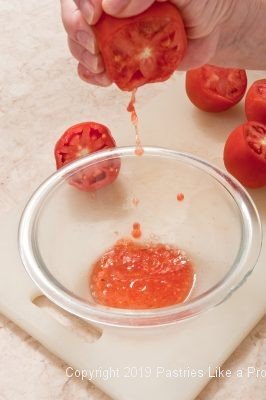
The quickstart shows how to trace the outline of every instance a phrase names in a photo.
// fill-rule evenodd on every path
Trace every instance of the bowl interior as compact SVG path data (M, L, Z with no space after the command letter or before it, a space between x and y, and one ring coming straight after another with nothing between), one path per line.
M121 170L115 182L93 193L83 192L70 185L67 179L63 179L48 195L39 211L35 226L35 246L38 252L39 261L45 266L56 281L74 296L84 301L95 308L101 307L92 299L89 287L89 277L92 266L98 257L106 250L113 246L118 239L131 237L132 223L137 222L141 223L142 233L141 241L149 241L173 245L185 251L192 262L196 275L195 284L187 303L209 291L221 281L230 270L239 253L242 235L242 221L238 205L232 196L224 186L205 170L188 162L185 158L178 158L165 155L144 153L142 157L134 156L134 154L121 156ZM184 201L178 201L176 195L180 192L184 194Z

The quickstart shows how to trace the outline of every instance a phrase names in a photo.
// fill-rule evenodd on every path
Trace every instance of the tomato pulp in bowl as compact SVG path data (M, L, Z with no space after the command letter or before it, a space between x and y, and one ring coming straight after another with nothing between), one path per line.
M19 244L21 257L28 273L44 294L59 306L80 317L96 323L124 327L158 326L177 322L194 316L224 301L246 278L254 268L261 248L261 228L257 210L244 188L234 179L210 164L191 155L161 148L145 147L142 157L135 156L135 146L102 151L82 158L69 164L55 173L42 184L33 195L27 205L22 216L19 233ZM92 294L88 281L97 260L120 239L129 239L136 243L159 243L184 251L192 263L196 278L195 285L184 302L155 308L122 308L100 304ZM74 174L118 158L121 163L119 175L113 183L95 192L81 192L68 183ZM136 221L141 225L141 238L132 238L132 226L136 228Z

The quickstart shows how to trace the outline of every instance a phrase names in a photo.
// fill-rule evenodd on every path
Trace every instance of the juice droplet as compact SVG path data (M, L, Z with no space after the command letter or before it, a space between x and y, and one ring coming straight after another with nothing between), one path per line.
M144 152L143 148L141 147L136 147L135 151L135 155L140 156L142 156Z
M137 89L134 89L131 94L131 98L127 108L127 111L131 113L131 120L133 125L135 129L135 134L136 148L135 153L138 157L139 156L143 155L144 151L142 146L139 131L138 118L137 113L135 108L136 100L136 93Z
M141 228L140 224L136 222L135 224L134 222L132 229L131 234L133 238L138 239L140 238L142 234L141 229Z
M184 199L184 194L182 193L178 193L177 196L177 200L179 201L183 201Z

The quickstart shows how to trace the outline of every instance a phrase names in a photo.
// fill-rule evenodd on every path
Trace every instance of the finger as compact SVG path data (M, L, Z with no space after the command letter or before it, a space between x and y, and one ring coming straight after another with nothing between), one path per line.
M86 22L82 16L81 11L77 7L73 0L61 0L61 11L63 23L66 31L71 39L77 42L93 54L97 54L99 52L95 36L92 29Z
M78 65L78 74L81 79L86 82L94 85L101 86L105 87L111 85L112 82L111 81L106 74L107 73L96 74L98 75L93 74L80 63Z
M82 14L85 19L89 25L93 25L97 23L101 16L103 10L102 9L102 4L101 0L80 0L79 3L79 7Z
M198 39L192 39L188 41L188 47L185 55L178 67L178 70L182 70L185 71L191 69L196 68L208 63L215 54L219 38L218 32L214 30L211 34L204 38Z
M103 10L107 13L114 16L121 17L127 17L139 14L149 8L155 1L156 0L103 0L102 3Z
M103 58L99 55L94 55L92 54L79 44L71 39L72 38L68 38L68 42L71 53L84 67L88 69L91 73L96 74L102 73L104 71L104 67L102 59Z

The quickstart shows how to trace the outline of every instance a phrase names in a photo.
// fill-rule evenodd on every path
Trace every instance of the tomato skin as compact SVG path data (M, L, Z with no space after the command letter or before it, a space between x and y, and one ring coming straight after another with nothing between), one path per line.
M199 68L187 71L186 76L186 91L190 100L195 106L204 111L211 112L222 112L236 105L244 96L247 86L247 76L245 70L224 68L219 67L207 64Z
M104 13L94 28L99 47L103 57L107 74L117 85L121 90L130 91L138 87L147 83L160 82L168 79L177 68L185 53L187 46L187 39L183 21L177 8L173 5L167 2L163 3L155 2L150 8L139 15L127 18L116 18ZM148 55L144 52L148 50Z
M249 89L246 96L245 103L245 111L248 121L256 121L266 125L266 79L262 79L254 82Z
M266 186L266 126L257 122L249 121L241 125L231 132L226 142L224 149L224 163L227 170L245 186L251 188L258 188ZM248 144L247 135L253 136L257 129L261 132L261 138L260 140L262 151L260 155Z
M84 122L75 125L67 129L59 139L55 146L54 153L56 161L56 167L58 169L72 161L81 157L101 150L115 147L116 145L115 141L111 134L110 130L105 126L96 122ZM70 184L83 191L95 191L113 182L118 176L120 168L120 160L118 159L102 161L100 164L89 166L73 175L69 180Z

